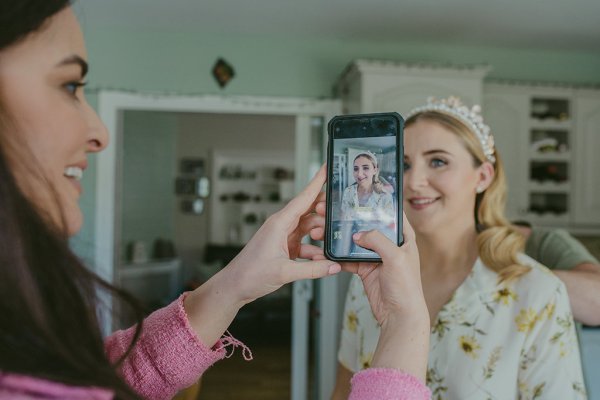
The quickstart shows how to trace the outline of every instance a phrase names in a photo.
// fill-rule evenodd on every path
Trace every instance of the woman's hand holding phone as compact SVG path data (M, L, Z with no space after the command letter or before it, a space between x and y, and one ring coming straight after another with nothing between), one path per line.
M342 263L342 269L358 274L361 278L374 315L381 326L379 341L371 365L373 367L381 367L396 368L412 374L424 381L427 363L430 321L421 283L419 258L414 232L403 214L404 237L405 243L399 247L378 231L356 233L353 238L358 245L375 251L382 258L382 263Z
M382 259L382 263L373 263L363 262L342 264L343 269L357 274L361 278L375 317L380 325L384 325L388 320L398 314L409 314L415 311L427 311L421 284L419 255L413 230L403 213L405 242L400 248L383 234L377 231L360 232L353 235L353 240L360 246L375 251Z
M186 297L184 305L191 325L203 342L210 345L216 342L229 325L242 306L276 290L285 284L298 280L320 278L338 273L341 268L338 263L324 258L322 249L316 246L302 243L301 239L311 231L324 225L324 218L314 213L316 204L324 199L321 190L326 180L326 172L324 166L303 191L288 203L283 209L269 217L243 249L229 264L201 286ZM307 262L297 262L296 257L312 260Z
M382 259L382 263L362 262L346 262L341 264L343 270L357 274L362 280L371 307L375 317L381 326L381 330L377 348L370 367L396 368L412 374L424 381L428 354L430 321L421 283L419 256L414 232L403 213L403 224L404 244L399 247L383 234L377 231L361 232L353 235L353 240L362 247L375 251ZM313 239L322 239L324 232L323 227L317 227L310 232ZM326 207L324 201L316 205L317 213L324 216Z

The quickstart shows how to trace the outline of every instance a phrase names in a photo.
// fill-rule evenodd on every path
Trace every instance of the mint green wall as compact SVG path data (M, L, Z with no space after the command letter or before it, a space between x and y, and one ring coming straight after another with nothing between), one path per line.
M284 39L269 37L235 37L218 34L211 35L181 32L177 33L105 31L88 31L83 20L83 25L91 64L90 87L130 90L196 94L237 94L306 97L331 97L333 84L347 64L355 58L388 59L401 61L461 64L477 64L486 63L492 65L491 78L600 84L600 53L573 51L532 50L463 46L447 46L440 43L422 43L397 41L375 42L344 41L328 39ZM95 175L95 160L93 155L83 181L84 193L82 203L85 220L83 230L73 241L74 248L86 260L93 260ZM236 68L236 76L224 91L219 88L210 74L213 63L222 55ZM93 105L97 101L93 89L88 97Z
M128 111L124 113L123 162L123 179L121 188L116 189L122 201L122 248L125 252L127 242L134 240L144 241L150 256L153 242L157 238L173 239L174 231L173 223L174 203L174 178L176 174L176 134L178 130L178 122L176 114L170 113L142 112ZM71 241L72 248L89 266L93 266L95 251L94 247L95 231L95 203L97 162L94 154L88 156L89 165L82 180L83 193L80 204L84 217L84 223L81 231ZM93 92L85 94L92 107L97 107L97 94Z
M144 241L149 257L151 256L153 242L158 238L174 240L174 212L175 202L174 189L176 172L176 141L178 129L177 115L172 113L133 111L126 111L123 118L122 181L121 188L117 187L117 196L121 196L121 250L125 252L127 244L133 241ZM121 253L121 260L125 261L125 253Z
M232 37L191 33L127 32L85 32L92 66L91 87L106 87L133 90L152 90L185 93L218 93L285 96L330 97L332 85L346 65L354 58L388 59L411 62L427 62L461 64L475 64L488 63L494 67L489 77L493 78L580 83L600 83L600 54L592 52L510 49L464 46L447 46L440 43L423 43L395 41L377 42L342 41L329 39L293 40L268 37ZM210 73L213 64L220 55L228 60L236 69L236 76L227 88L221 92Z

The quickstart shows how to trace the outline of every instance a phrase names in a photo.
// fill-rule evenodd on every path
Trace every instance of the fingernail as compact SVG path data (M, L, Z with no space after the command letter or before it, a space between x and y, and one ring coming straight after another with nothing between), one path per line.
M336 274L341 271L341 265L336 263L329 266L328 273L329 275L333 275Z
M352 236L354 240L358 240L362 237L362 233L358 232L356 233L354 233L353 236Z

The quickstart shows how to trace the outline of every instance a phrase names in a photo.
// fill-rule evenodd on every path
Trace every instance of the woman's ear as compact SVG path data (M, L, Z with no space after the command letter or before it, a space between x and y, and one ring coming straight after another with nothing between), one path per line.
M480 166L478 167L479 177L479 181L476 190L477 193L481 193L485 191L489 187L493 181L495 175L495 171L493 165L489 162L485 162Z

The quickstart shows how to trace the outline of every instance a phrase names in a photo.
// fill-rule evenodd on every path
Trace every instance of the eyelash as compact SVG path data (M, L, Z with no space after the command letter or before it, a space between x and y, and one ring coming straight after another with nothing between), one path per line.
M80 81L76 81L72 82L69 82L64 85L65 89L72 95L74 96L76 93L78 88L84 87L87 83L88 82Z
M447 165L447 162L444 160L437 158L435 158L431 160L430 163L434 168L439 168L439 167Z
M438 158L434 158L430 161L430 165L435 168L439 168L448 164L447 161ZM410 165L409 163L405 161L403 165L404 169L404 171L406 171L410 169Z

